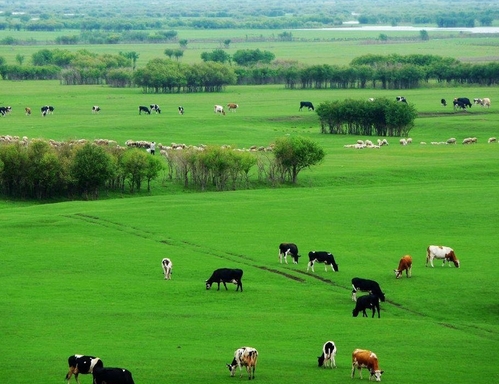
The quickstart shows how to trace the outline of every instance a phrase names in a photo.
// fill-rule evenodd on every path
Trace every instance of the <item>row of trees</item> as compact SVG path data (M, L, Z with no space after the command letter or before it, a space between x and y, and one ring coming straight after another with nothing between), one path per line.
M417 116L417 112L413 106L406 103L381 98L373 101L347 99L343 101L333 101L320 104L316 109L320 121L322 133L359 135L366 136L407 136L414 124L414 121Z
M42 140L34 140L28 144L19 142L0 145L0 192L6 196L25 199L74 198L97 199L101 190L125 192L127 186L131 194L140 190L143 183L147 181L147 189L150 190L150 182L157 177L163 166L162 162L157 158L137 149L130 149L124 150L118 147L104 147L88 143L81 145L65 143L59 146L53 146Z

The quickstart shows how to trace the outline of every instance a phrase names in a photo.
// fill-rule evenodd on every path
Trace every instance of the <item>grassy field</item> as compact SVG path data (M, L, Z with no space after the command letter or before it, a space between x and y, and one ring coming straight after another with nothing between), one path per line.
M321 135L316 113L298 112L299 100L321 101L350 98L394 97L401 92L388 90L286 90L279 86L231 87L221 94L144 95L137 89L111 89L99 86L67 87L54 82L2 82L1 105L13 105L13 114L0 119L0 134L67 140L73 138L109 138L123 144L127 139L194 144L229 144L239 148L267 144L283 135L301 135L317 141L327 153L324 163L300 173L296 187L212 193L179 193L179 188L158 179L151 192L91 202L76 201L39 205L22 201L0 201L1 270L0 323L0 383L61 382L67 370L67 356L77 353L99 355L107 366L124 367L132 371L136 383L234 383L225 365L231 361L234 350L246 344L260 350L256 381L270 383L350 382L351 352L356 347L377 352L385 383L494 383L499 377L485 355L498 352L498 269L491 259L499 227L499 175L497 171L499 144L487 144L487 138L499 135L498 88L424 88L402 93L420 114L410 135L415 143L402 147L394 137L387 148L359 151L342 147L360 137ZM388 300L381 305L381 319L351 317L350 280L356 276L378 280ZM204 282L214 269L222 267L242 268L244 292L205 289ZM462 268L446 267L425 268L425 249L430 243L454 247ZM441 97L491 97L491 109L473 107L465 114L440 106ZM306 273L307 253L312 250L332 251L340 267L337 274L316 264L315 273ZM317 369L317 359L326 340L334 340L338 348L337 370ZM296 242L302 256L298 265L278 263L278 245L282 242ZM413 278L395 279L393 271L404 254L414 256ZM213 114L213 104L240 103L239 111L222 116ZM138 104L159 103L162 115L137 115ZM162 257L170 257L174 264L172 281L164 281L160 264ZM430 141L460 140L476 135L477 145L430 145ZM56 106L54 115L40 117L39 107L47 103ZM91 114L91 106L97 104L103 109L99 115ZM25 117L23 107L32 106L35 114ZM185 106L185 116L176 114L178 104ZM82 384L91 384L91 377L80 376Z

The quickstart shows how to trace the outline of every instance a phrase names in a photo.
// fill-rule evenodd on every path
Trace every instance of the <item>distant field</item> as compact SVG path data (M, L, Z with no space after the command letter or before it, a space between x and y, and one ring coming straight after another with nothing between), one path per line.
M164 383L234 383L226 367L235 349L248 344L261 352L255 378L259 383L358 383L350 378L352 349L363 348L375 350L384 371L382 382L403 384L497 382L499 376L483 351L497 352L498 284L494 250L499 231L499 201L498 144L487 144L488 137L499 137L499 88L478 87L444 88L431 87L400 92L393 90L286 90L282 86L230 87L218 94L144 95L140 89L114 89L103 86L62 86L57 82L1 82L0 105L12 105L13 114L0 118L0 135L6 134L58 140L108 138L123 144L127 139L194 144L229 144L238 148L267 144L284 135L302 135L319 143L327 153L323 164L300 172L297 186L210 193L185 192L160 178L150 192L92 201L71 201L55 204L0 200L1 276L0 383L25 384L62 382L67 369L67 356L77 353L99 355L106 365L129 368L137 384ZM376 97L394 98L401 93L420 113L410 134L414 144L400 147L397 138L388 138L390 145L376 150L355 150L342 147L364 137L322 135L315 112L298 112L300 100L311 100L316 106L327 100ZM353 318L350 281L355 276L378 280L388 300L381 305L381 318ZM204 283L214 269L222 267L243 268L243 292L205 289ZM462 266L425 268L425 249L430 243L453 246ZM469 112L456 112L439 104L442 97L449 102L455 97L491 97L491 109L473 106ZM338 274L316 264L314 273L306 273L307 253L312 250L330 250L339 264ZM326 340L334 340L338 348L337 370L318 369L317 359ZM301 256L299 264L280 265L277 246L282 242L297 242ZM404 254L414 256L413 278L396 280L393 271ZM297 44L305 61L326 54L334 64L338 50L313 50L309 44ZM213 105L238 102L238 111L222 116L213 114ZM138 115L137 106L156 102L163 109L160 115ZM477 145L430 145L454 137L460 142L468 136L478 137ZM172 281L164 281L160 261L167 256L174 262ZM381 45L347 45L352 54L364 54ZM460 51L450 43L468 39L450 39L442 43L442 56ZM463 43L460 54L478 59L485 56L470 46ZM47 103L56 107L54 115L42 117L38 109ZM101 114L91 114L92 105L101 105ZM81 384L91 384L92 378L80 375ZM24 116L24 106L33 108L33 116ZM398 43L381 46L397 52ZM177 115L178 105L184 105L185 116ZM90 47L127 50L133 47Z

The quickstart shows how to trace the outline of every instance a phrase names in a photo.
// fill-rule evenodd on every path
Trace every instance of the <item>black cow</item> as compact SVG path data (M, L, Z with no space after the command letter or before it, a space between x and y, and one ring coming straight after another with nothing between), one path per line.
M155 111L155 113L160 114L161 112L161 111L160 107L156 104L150 104L150 109L151 111Z
M447 104L446 100L442 98L441 101L442 106L447 106Z
M356 292L360 290L360 291L369 292L375 295L383 302L385 301L385 296L381 289L379 285L376 281L356 277L351 280L353 289L352 294L352 300L357 302Z
M181 115L185 114L184 113L184 108L181 106L179 106L178 109L178 113Z
M372 317L373 319L377 309L378 314L378 318L380 318L380 312L379 299L376 295L371 294L365 295L358 298L356 302L356 305L352 312L353 313L353 317L357 317L362 310L363 317L369 317L366 313L366 309L372 309Z
M407 103L407 101L405 97L401 96L397 96L396 99L397 102L400 102Z
M92 356L78 355L73 355L68 358L69 371L65 378L69 384L72 375L74 374L77 383L80 383L78 377L79 374L89 374L93 373L94 369L103 368L103 363L101 359L97 357Z
M213 283L217 283L218 287L217 292L220 288L220 283L224 283L223 284L226 290L227 290L226 282L237 284L236 291L240 289L242 293L243 289L242 284L241 278L242 280L243 271L240 269L236 269L222 268L214 271L211 276L206 282L206 289L209 290Z
M51 114L53 114L54 110L54 107L52 106L48 106L42 106L41 109L42 116L45 116L50 113Z
M301 111L303 107L305 107L310 111L314 111L314 107L312 103L308 101L301 101L300 104L299 111Z
M138 108L139 112L139 116L142 112L144 112L150 115L151 113L151 112L147 106L139 106Z
M120 368L95 368L93 374L93 384L134 384L131 372L126 369Z
M466 110L467 107L471 108L473 106L468 98L455 98L453 101L454 110L455 109L461 109Z
M307 272L311 266L312 272L316 272L314 270L314 264L315 262L324 263L325 265L325 269L327 272L327 265L330 265L332 270L336 272L339 270L338 265L335 261L334 257L330 252L322 251L312 251L308 253L309 257L309 262L307 266Z
M300 256L298 253L298 247L293 243L281 243L279 246L279 260L281 264L282 262L282 258L284 258L285 263L288 264L287 260L287 256L290 255L293 259L293 263L296 264L298 263L298 259Z

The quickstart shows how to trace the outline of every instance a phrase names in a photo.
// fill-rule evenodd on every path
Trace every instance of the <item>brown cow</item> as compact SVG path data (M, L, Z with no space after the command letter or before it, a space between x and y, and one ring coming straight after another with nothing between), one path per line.
M235 112L237 110L238 106L238 104L234 103L228 103L227 106L229 111L231 111Z
M400 259L398 268L394 270L396 278L398 279L402 276L402 272L405 270L407 278L412 276L412 257L409 255L405 255Z
M362 368L367 368L370 373L369 381L374 377L377 382L381 382L381 376L384 371L379 369L378 360L376 354L368 350L355 349L352 354L352 369L351 378L354 378L355 371L356 367L359 371L360 379L362 379Z
M242 366L245 366L250 380L255 378L254 374L257 362L258 356L258 352L255 348L249 347L243 347L236 350L234 354L234 358L231 364L226 364L229 369L231 376L234 376L237 367L239 367L240 377L242 377Z
M432 268L433 266L434 268L433 261L434 258L443 259L443 263L442 266L444 266L446 261L450 267L451 260L454 263L455 267L460 268L460 262L457 258L452 248L444 246L440 246L430 245L427 249L426 267L429 261Z

